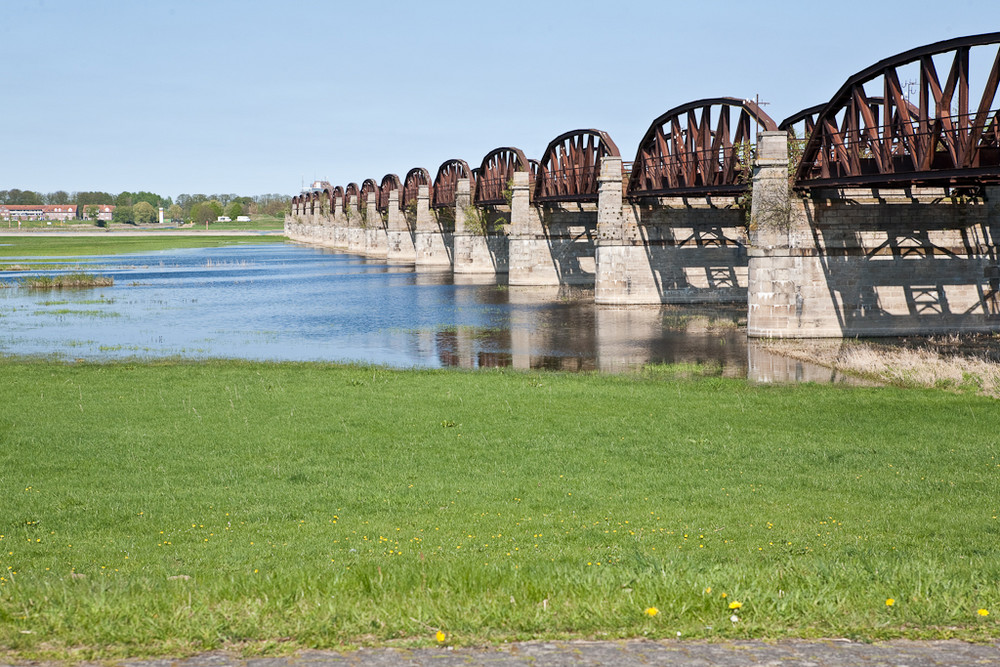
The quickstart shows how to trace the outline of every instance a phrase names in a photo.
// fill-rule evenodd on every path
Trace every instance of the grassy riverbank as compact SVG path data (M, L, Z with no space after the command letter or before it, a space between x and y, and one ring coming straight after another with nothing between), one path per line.
M19 257L55 257L134 253L176 248L190 248L219 247L237 244L282 242L286 240L283 236L269 236L251 235L243 236L205 237L176 235L136 236L122 236L111 234L96 236L4 236L0 233L0 269L4 263L4 258Z
M679 378L672 369L625 377L506 372L398 371L360 367L229 362L81 365L9 361L0 363L0 535L0 646L15 658L174 653L231 645L266 651L370 642L434 642L439 629L455 644L529 637L664 637L803 636L988 638L1000 635L1000 463L995 400L938 391L807 386L759 386L717 378Z

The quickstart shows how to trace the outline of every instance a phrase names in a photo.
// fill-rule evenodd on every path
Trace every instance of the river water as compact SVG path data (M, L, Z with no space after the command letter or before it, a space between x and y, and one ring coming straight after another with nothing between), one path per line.
M427 271L344 253L289 244L268 244L202 249L181 249L135 254L51 259L11 258L6 263L47 264L46 270L0 272L0 283L15 284L23 276L81 270L114 277L113 287L49 290L12 287L0 290L0 354L91 360L167 357L369 362L397 367L495 367L619 371L654 363L712 364L727 376L757 375L764 379L806 379L830 381L831 371L774 356L746 344L745 306L611 308L594 306L592 290L570 288L510 287L479 278L465 279L448 271Z

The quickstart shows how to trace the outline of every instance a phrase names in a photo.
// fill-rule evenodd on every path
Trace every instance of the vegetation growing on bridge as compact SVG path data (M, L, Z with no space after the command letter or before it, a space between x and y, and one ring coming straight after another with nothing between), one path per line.
M956 637L980 639L998 636L1000 611L1000 464L993 399L931 391L810 386L758 386L666 368L631 377L504 372L390 371L376 368L222 362L88 365L7 361L0 365L0 434L0 644L15 658L179 653L231 645L266 651L375 642L427 642L479 643L529 637Z

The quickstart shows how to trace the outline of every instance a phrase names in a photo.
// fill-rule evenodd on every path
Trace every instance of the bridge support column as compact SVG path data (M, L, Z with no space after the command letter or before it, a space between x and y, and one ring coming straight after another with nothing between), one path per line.
M414 263L419 267L451 267L452 261L450 250L453 246L452 234L446 232L437 212L430 209L430 201L429 186L421 185L418 189L414 245L416 258Z
M539 210L530 202L530 175L526 172L515 172L513 176L511 206L511 221L509 233L509 285L560 285L560 278L544 228Z
M352 253L361 254L364 252L365 244L365 231L362 225L363 220L360 209L360 203L356 195L353 199L349 200L345 215L347 222L346 238L348 251Z
M335 248L343 249L347 247L347 223L343 208L343 196L335 196L334 201L333 219L332 246Z
M997 259L1000 240L1000 188L985 188L985 196L964 198L944 188L917 185L814 188L805 196L789 191L787 177L787 137L779 131L759 134L757 163L754 175L749 259L748 334L752 337L819 337L888 336L1000 331L1000 267Z
M753 337L798 337L811 335L801 329L805 295L802 290L803 258L816 257L816 248L807 230L798 230L793 234L788 179L788 137L785 131L765 131L758 134L757 154L752 184L751 218L749 236L748 336ZM825 331L821 333L812 336L840 335L840 332ZM807 247L801 247L804 240Z
M485 216L483 211L474 207L472 203L471 183L470 179L459 179L456 184L455 229L453 240L453 270L455 274L469 274L494 275L502 268L498 268L498 245L507 238L499 239L494 235L485 234L474 228L479 226L476 222L469 219L470 215ZM505 251L502 257L505 261Z
M413 236L404 211L400 211L399 198L394 194L389 197L386 222L387 234L387 258L391 261L413 263L416 259Z
M363 218L365 223L364 236L364 253L369 256L385 258L387 254L387 232L381 214L377 208L377 195L374 191L368 194L367 205Z
M659 303L659 296L653 301L632 295L636 265L652 278L643 248L630 245L625 238L623 206L622 159L617 156L605 156L601 162L601 172L598 180L599 188L596 252L595 303L602 304L644 303Z

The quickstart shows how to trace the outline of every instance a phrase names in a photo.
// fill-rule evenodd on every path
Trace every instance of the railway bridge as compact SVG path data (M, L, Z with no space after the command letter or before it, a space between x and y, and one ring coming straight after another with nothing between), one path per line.
M591 285L598 304L746 302L749 335L755 337L844 337L1000 330L1000 104L1000 32L938 42L887 58L848 78L830 99L776 123L752 101L729 97L703 99L673 107L652 122L629 163L607 133L593 128L570 131L553 139L536 162L515 146L491 150L476 168L458 158L444 162L433 177L425 168L336 187L321 184L295 198L285 229L290 238L461 274L506 275L510 285Z

